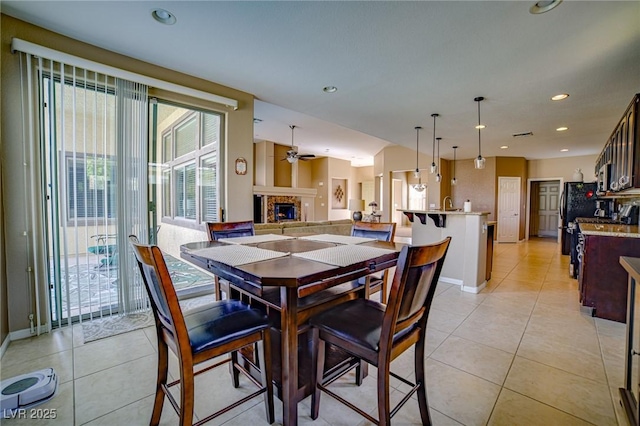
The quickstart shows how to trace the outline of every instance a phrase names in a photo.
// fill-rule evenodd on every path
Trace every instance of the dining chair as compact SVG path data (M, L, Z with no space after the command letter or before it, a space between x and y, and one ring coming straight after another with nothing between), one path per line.
M231 238L249 236L255 235L254 222L252 221L240 221L238 222L206 222L207 232L209 241L216 241L223 238ZM229 285L227 281L223 280L221 281L218 276L214 276L215 295L217 300L222 300L222 295L223 289L226 296L229 297Z
M391 286L388 305L364 298L360 298L338 305L311 318L312 334L316 369L312 374L312 401L311 416L314 420L318 417L321 390L360 414L374 424L389 425L392 416L417 392L417 396L422 424L431 425L427 400L424 362L426 326L430 308L451 238L451 236L440 242L423 246L405 246L401 251ZM378 420L353 404L330 390L328 386L340 376L322 382L327 342L377 367L377 386ZM389 370L391 362L414 345L415 384ZM391 410L389 397L390 375L412 387L409 393Z
M360 237L372 238L383 241L392 242L395 236L396 222L355 222L352 227L351 232L351 236ZM360 282L364 284L367 289L367 295L381 291L380 301L385 304L387 303L388 284L389 268L381 274L372 274L360 279Z
M238 372L243 373L260 389L200 420L195 424L200 425L263 393L268 423L274 423L274 411L271 360L270 324L266 314L237 300L217 301L183 313L162 253L156 245L142 245L134 235L129 237L150 301L155 321L158 346L158 368L155 398L150 425L159 425L165 394L180 417L180 425L192 425L194 409L194 379L197 375L230 362L233 387L239 387ZM253 378L238 362L237 351L246 346L258 344L257 364L251 365L260 371L262 383ZM180 379L168 384L168 349L172 350L179 359ZM194 366L225 354L230 354L228 358L196 371ZM170 392L169 388L180 383L180 405Z

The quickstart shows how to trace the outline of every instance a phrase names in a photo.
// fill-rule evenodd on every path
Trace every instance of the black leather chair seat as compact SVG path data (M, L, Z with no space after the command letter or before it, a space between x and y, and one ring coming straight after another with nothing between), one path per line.
M351 301L341 304L329 310L314 316L310 319L310 324L318 328L321 334L326 333L330 334L364 349L365 352L372 351L378 352L381 332L385 310L385 306L375 301L368 299L356 299Z
M237 300L222 300L184 313L184 318L193 352L197 353L235 340L269 327L269 322L266 314Z

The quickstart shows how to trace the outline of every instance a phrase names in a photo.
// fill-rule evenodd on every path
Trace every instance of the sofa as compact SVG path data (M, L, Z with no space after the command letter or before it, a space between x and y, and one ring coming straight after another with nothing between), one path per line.
M270 234L294 235L301 234L309 235L312 234L326 234L347 235L351 235L351 228L353 223L351 219L341 219L343 220L323 221L308 221L310 222L289 221L274 223L254 223L255 235Z

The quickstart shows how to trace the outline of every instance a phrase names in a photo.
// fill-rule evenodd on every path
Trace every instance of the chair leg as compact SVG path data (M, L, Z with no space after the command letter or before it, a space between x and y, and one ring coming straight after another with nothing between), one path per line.
M266 389L264 395L264 399L267 419L269 424L274 423L275 419L274 410L273 391L272 372L271 367L272 363L271 352L271 346L270 329L266 329L263 333L263 337L262 341L258 342L258 351L257 351L260 368L262 382Z
M156 426L159 424L163 407L165 396L162 386L167 383L168 361L168 346L162 341L160 336L158 336L158 366L156 390L153 409L150 424L152 426Z
M319 410L321 390L318 388L318 384L322 382L324 372L325 356L325 350L326 344L324 340L319 339L319 332L316 328L312 328L312 335L313 343L312 348L316 348L316 352L312 352L312 360L315 360L315 368L312 369L312 390L311 411L310 415L313 420L317 419L319 414Z
M387 303L387 297L388 283L389 271L388 269L384 271L383 276L381 288L381 292L380 299L381 303L386 305Z
M378 404L378 417L380 426L389 426L391 421L390 412L390 399L389 395L390 383L390 361L386 360L384 362L380 362L378 366L377 388Z
M192 361L186 362L180 358L181 369L180 374L180 388L181 392L180 413L180 426L192 426L194 410L194 382L193 365Z
M426 389L425 358L425 337L423 331L423 334L415 346L415 376L416 384L420 386L417 391L417 396L422 423L424 425L431 425L431 421L428 404Z
M238 351L234 351L230 353L231 361L229 364L229 371L231 375L232 380L232 384L234 388L238 388L239 386L239 381L240 373L238 369L234 366L238 363Z
M217 301L223 300L221 298L221 285L220 280L218 276L214 276L214 290L216 298Z
M368 363L362 360L359 360L357 367L356 365L355 374L355 382L357 386L361 386L365 377L367 377L368 373Z

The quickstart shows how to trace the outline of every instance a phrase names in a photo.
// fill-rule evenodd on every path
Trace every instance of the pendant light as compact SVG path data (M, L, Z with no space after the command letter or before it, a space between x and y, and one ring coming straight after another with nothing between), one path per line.
M421 176L419 166L419 132L423 127L417 126L415 127L416 133L416 168L414 172L414 177L418 179L418 183L413 185L414 190L418 192L422 192L426 189L426 185L421 182Z
M474 160L474 164L476 169L484 169L486 160L481 154L481 129L485 127L481 125L480 114L480 102L484 100L484 97L477 97L473 99L478 103L478 124L476 127L478 130L478 157Z
M438 137L437 139L436 137L437 145L436 143L437 149L436 147L437 153L437 169L436 182L441 182L442 178L442 177L440 173L441 168L440 165L440 142L442 138Z
M436 117L440 116L438 115L440 114L435 113L431 115L433 118L433 130L432 151L432 163L430 169L430 173L433 174L437 172L437 168L438 168L435 162L435 146L436 142L435 138L436 130Z
M455 176L455 171L456 155L456 151L458 147L459 146L453 146L454 153L454 157L452 165L452 177L451 184L453 185L457 185L457 180Z

